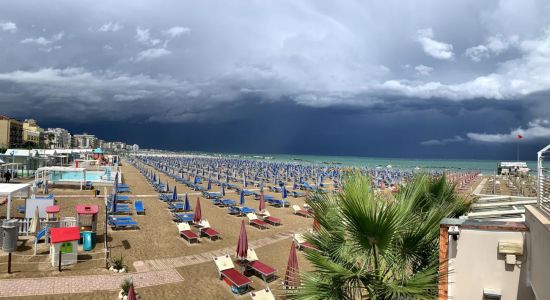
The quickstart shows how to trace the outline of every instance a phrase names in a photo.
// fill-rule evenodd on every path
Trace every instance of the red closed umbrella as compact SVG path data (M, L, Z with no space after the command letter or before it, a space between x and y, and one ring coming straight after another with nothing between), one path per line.
M127 300L135 300L137 299L136 294L135 292L133 283L131 283L131 284L128 291Z
M259 210L260 212L266 209L265 198L264 199L264 194L265 193L261 192L259 203Z
M244 220L242 220L241 226L236 252L237 259L242 260L246 259L247 257L248 245L246 229Z
M201 221L202 217L200 202L200 198L198 197L197 197L197 201L196 203L194 215L193 220L194 223L199 223Z
M285 288L296 288L300 285L299 273L298 262L295 243L292 241L287 267L283 284Z

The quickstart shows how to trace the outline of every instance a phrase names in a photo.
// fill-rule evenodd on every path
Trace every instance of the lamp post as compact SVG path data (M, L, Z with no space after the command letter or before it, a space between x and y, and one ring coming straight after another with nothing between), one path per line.
M10 153L10 155L12 159L11 172L13 177L13 172L14 160L14 156L15 152L12 150Z

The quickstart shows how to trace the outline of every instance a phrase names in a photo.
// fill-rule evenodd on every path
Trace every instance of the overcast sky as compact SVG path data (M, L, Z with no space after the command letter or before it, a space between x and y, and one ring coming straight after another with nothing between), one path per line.
M51 1L4 1L0 5L0 113L19 118L35 118L44 126L64 126L71 130L88 131L106 139L121 139L151 147L187 150L380 156L426 157L515 158L518 133L523 136L520 147L523 159L535 159L535 150L550 142L550 1L440 1L283 1Z

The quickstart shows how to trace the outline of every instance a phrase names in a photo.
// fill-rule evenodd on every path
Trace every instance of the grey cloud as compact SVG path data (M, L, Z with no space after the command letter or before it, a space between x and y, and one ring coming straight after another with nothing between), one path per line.
M6 31L11 33L15 33L17 31L17 27L15 23L11 22L0 22L0 31Z
M437 59L448 60L452 60L454 56L453 49L453 45L451 44L435 40L433 30L432 28L426 28L418 30L417 35L418 42L421 44L425 53Z
M467 133L468 138L474 141L486 143L509 143L518 141L519 138L529 143L544 141L550 141L550 122L546 119L537 119L528 123L526 128L520 128L511 129L509 133Z
M42 11L37 2L5 1L0 4L0 18L17 24L17 32L0 34L0 44L7 51L0 53L0 83L9 89L9 99L17 99L32 109L39 106L43 114L53 114L53 108L63 103L68 107L85 107L87 103L96 103L93 117L112 116L130 118L144 114L146 119L181 121L189 120L251 95L266 101L292 100L300 105L315 107L347 106L391 109L401 103L418 103L443 109L448 102L482 102L486 99L521 101L550 88L549 33L541 29L550 27L543 1L529 1L525 4L506 0L489 2L471 0L453 3L423 0L404 5L401 1L375 2L288 1L216 4L205 2L173 1L161 6L154 2L121 1L114 4L108 1L59 1L58 10ZM457 55L477 46L485 47L489 56L474 64L467 55ZM7 106L0 100L3 112L18 111L20 107ZM159 108L139 111L149 101ZM115 101L129 105L121 114ZM54 42L55 33L64 32L62 38ZM501 45L492 39L497 36Z
M464 142L465 140L463 137L459 136L455 136L451 138L439 139L434 139L423 141L420 144L424 146L440 146L445 145L451 143L455 143Z

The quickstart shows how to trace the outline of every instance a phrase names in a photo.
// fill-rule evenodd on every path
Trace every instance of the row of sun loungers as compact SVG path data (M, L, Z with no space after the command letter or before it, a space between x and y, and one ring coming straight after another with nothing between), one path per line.
M264 211L260 218L259 216L254 213L250 213L246 214L246 215L248 219L248 223L252 226L254 226L260 229L266 229L270 227L268 225L278 226L282 224L280 219L274 217L270 215L268 211L266 211L268 210Z
M197 243L201 237L205 236L211 240L216 240L220 238L220 235L218 231L210 227L210 223L207 220L203 220L196 225L199 227L198 233L194 232L188 222L177 223L177 226L180 233L180 236L186 240L190 243Z
M297 215L305 217L310 217L310 212L308 210L300 208L298 205L292 205L292 209L293 209L295 215Z
M256 275L266 282L270 281L276 278L276 269L260 261L254 249L248 249L246 260L243 261L245 268L243 274L236 270L234 264L229 255L214 257L213 259L217 267L220 280L224 281L230 286L232 291L236 294L242 294L250 290L250 284L253 282L245 275L247 274ZM270 291L268 292L273 296ZM274 300L274 297L270 298ZM257 292L263 294L265 293Z

